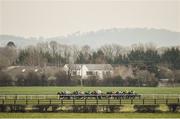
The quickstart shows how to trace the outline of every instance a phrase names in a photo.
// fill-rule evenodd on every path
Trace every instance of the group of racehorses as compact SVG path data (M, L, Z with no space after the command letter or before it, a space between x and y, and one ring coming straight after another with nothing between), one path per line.
M139 98L142 96L139 94L135 93L135 91L112 91L104 93L100 90L92 91L85 91L87 92L81 91L76 91L72 92L65 90L67 91L61 91L56 94L59 95L59 99L95 99L93 98L98 99L105 99L109 98L114 99L133 99L137 97Z

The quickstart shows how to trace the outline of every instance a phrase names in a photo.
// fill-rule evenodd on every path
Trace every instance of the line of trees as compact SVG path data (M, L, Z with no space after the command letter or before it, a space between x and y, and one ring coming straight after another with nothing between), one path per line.
M17 74L14 79L12 76L7 73L2 71L0 71L0 86L76 86L81 85L81 79L77 78L76 80L72 79L69 79L66 73L67 72L61 71L57 72L54 76L49 76L46 74L41 74L31 71L25 74ZM108 77L103 80L99 80L98 77L94 76L89 76L89 78L85 80L83 80L83 85L86 86L157 86L158 83L157 80L153 81L154 80L148 81L143 80L139 79L135 79L131 78L130 77L125 80L120 76L110 77ZM144 85L145 84L147 85Z
M7 73L3 71L6 67L14 65L31 66L37 66L41 67L52 66L61 67L65 64L69 63L86 64L102 64L106 63L114 65L124 65L128 67L132 67L134 76L130 77L122 78L121 75L115 75L110 79L106 78L102 81L100 81L95 77L91 77L82 84L87 85L95 86L93 85L131 86L157 86L158 79L163 78L169 78L174 80L174 82L180 83L179 77L180 63L180 47L158 48L154 45L150 43L148 44L143 44L133 45L130 47L123 47L117 44L105 45L99 48L95 49L91 49L88 45L79 47L72 45L63 45L53 41L49 42L36 44L38 46L31 46L21 49L17 49L14 43L10 42L4 47L0 47L0 85L20 85L24 86L33 85L79 85L79 80L71 80L66 74L58 72L53 76L49 76L46 74L36 74L33 72L29 72L29 75L17 75L15 80Z
M114 64L122 64L143 63L146 65L162 63L169 65L172 68L176 69L180 69L179 61L180 61L180 49L175 47L167 48L160 54L160 50L158 49L153 45L152 44L146 45L141 44L137 45L132 45L131 48L125 47L123 47L119 45L114 44L110 45L105 45L100 48L96 49L92 49L88 46L87 45L80 48L76 46L71 46L59 44L54 41L49 42L51 43L40 43L36 45L38 46L30 46L26 48L21 49L17 49L15 48L15 44L13 42L9 42L6 47L0 47L0 54L1 58L0 63L2 68L2 64L11 65L22 65L39 66L50 65L59 66L63 65L67 63L71 63L88 64L88 63L95 64L103 63Z
M147 67L155 65L161 63L161 64L165 64L169 67L173 69L180 69L180 49L175 47L167 48L161 53L160 54L161 50L157 48L152 44L145 44L133 45L129 48L114 44L109 45L105 45L100 48L94 49L92 49L87 45L80 48L76 46L71 46L59 44L54 41L49 42L51 43L40 43L36 45L38 46L30 46L26 48L22 49L18 49L18 52L13 49L16 52L8 51L9 47L1 48L0 50L0 54L2 54L3 56L3 51L5 51L4 55L11 61L9 61L8 65L16 64L17 65L41 66L51 65L56 66L61 66L68 63L89 64L102 64L106 63L111 64L125 64L123 65L133 64L133 66L138 65L144 65Z

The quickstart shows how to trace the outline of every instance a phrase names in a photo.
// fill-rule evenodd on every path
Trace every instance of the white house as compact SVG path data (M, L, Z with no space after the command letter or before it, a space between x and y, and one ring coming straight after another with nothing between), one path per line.
M169 83L170 79L159 79L159 85L158 83L159 87L165 87L171 84Z
M105 75L109 75L108 76L112 75L113 71L113 67L109 64L65 64L64 69L66 72L71 74L71 76L80 76L82 80L83 79L87 79L90 76L97 76L100 78L98 79L103 79Z

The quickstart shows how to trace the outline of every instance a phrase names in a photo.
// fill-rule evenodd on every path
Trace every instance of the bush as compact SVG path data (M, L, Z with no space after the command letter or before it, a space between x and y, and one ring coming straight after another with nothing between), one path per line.
M116 77L111 77L105 78L102 82L103 85L108 86L123 86L124 81L123 80L121 76L114 76Z
M48 84L48 78L46 74L42 74L40 77L40 85L43 86L47 86Z
M179 109L180 111L180 105L178 104L168 104L169 111L172 112L178 112Z
M14 82L13 81L12 77L8 74L2 71L0 71L0 86L12 86Z
M115 86L122 86L123 84L123 80L121 76L117 76L113 78L112 79L112 85Z
M121 111L120 110L120 106L111 105L107 107L109 108L109 112L113 113Z
M59 86L67 86L71 85L71 79L69 79L65 71L60 71L55 74L56 80L56 85Z
M81 82L80 78L75 79L74 77L71 81L71 85L74 86L76 86L81 85Z
M17 74L19 75L16 75L16 79L17 79L15 84L17 85L15 86L24 86L25 84L25 76L21 74Z
M159 111L158 109L159 105L134 105L134 110L135 108L136 112L152 112L150 113L154 112L152 113Z
M98 79L97 76L89 76L88 79L84 80L83 82L85 86L97 86L98 85L97 81L98 83Z
M25 86L40 86L41 85L40 76L35 72L30 71L30 73L29 71L25 79Z

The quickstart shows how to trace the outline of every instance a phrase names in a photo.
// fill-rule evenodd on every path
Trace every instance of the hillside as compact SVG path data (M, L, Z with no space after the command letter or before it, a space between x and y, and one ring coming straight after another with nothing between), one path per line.
M115 29L110 29L95 31L84 33L77 32L66 36L62 36L46 38L41 37L37 38L35 37L27 38L14 36L8 35L0 35L0 45L4 45L9 41L13 41L19 47L24 47L28 45L34 45L38 43L39 42L44 42L57 41L58 43L72 45L76 45L80 46L84 45L88 45L94 48L100 47L101 45L108 44L118 44L124 46L129 46L136 43L148 43L150 42L155 44L160 47L163 46L175 46L180 43L180 33L178 32L174 32L166 30L160 29L152 29L140 28L128 29L113 28Z

